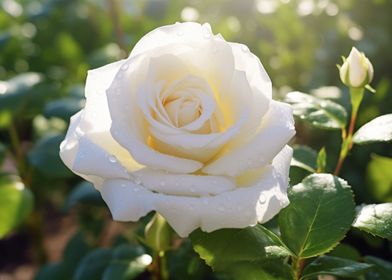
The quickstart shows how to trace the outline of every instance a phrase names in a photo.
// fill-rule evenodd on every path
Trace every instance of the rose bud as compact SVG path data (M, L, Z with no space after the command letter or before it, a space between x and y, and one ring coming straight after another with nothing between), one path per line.
M355 88L359 88L364 87L370 83L373 78L374 71L372 65L369 60L364 53L360 52L354 47L353 47L348 57L346 58L343 57L343 64L339 67L340 77L342 82L349 87Z

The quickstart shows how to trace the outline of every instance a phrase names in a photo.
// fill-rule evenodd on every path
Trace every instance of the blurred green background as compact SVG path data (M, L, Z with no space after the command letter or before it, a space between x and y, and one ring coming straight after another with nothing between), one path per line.
M87 71L125 57L140 38L154 28L179 21L210 22L214 33L222 33L226 40L244 43L260 58L272 80L276 97L281 99L289 90L298 90L336 100L349 109L348 94L340 83L336 64L341 63L341 55L347 56L353 45L367 54L375 69L375 77L372 84L378 91L374 94L366 94L359 116L358 126L379 115L392 112L392 51L392 1L382 0L202 0L0 0L0 140L1 186L12 185L19 191L11 197L19 206L7 210L20 221L6 221L8 216L0 216L0 279L31 279L42 264L62 260L62 251L69 238L77 232L82 232L90 247L104 246L122 239L132 239L135 226L111 222L110 215L97 194L77 177L67 170L58 158L58 146L64 136L70 116L83 107L83 89ZM349 181L355 190L357 203L392 202L392 150L389 144L373 144L365 147L354 148L340 175ZM316 151L325 145L328 153L328 167L331 172L335 164L339 146L339 132L316 131L298 121L296 143L311 145ZM361 254L371 253L384 258L391 258L391 243L353 230L345 240L345 244L355 246ZM293 168L291 174L293 184L306 174ZM198 263L198 273L209 273L207 268ZM190 259L195 258L188 245L185 255ZM0 199L0 203L8 205L9 200ZM86 204L74 207L80 200Z

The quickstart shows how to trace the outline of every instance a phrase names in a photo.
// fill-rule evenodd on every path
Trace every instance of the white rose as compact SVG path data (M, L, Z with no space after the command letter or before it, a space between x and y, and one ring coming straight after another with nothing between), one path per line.
M356 88L363 87L371 82L373 78L374 72L373 66L364 53L359 52L355 47L353 47L348 57L343 59L343 64L340 66L339 70L341 81L346 85L350 87Z
M85 91L86 107L73 116L65 139L60 148L61 159L72 171L94 184L109 207L114 219L120 221L134 221L154 210L161 214L180 236L186 236L198 227L207 232L222 228L240 228L267 221L289 203L286 192L292 149L285 145L295 133L291 106L271 99L271 82L259 60L245 45L226 42L220 34L214 36L208 24L178 23L173 25L160 27L145 35L136 45L128 58L88 72Z

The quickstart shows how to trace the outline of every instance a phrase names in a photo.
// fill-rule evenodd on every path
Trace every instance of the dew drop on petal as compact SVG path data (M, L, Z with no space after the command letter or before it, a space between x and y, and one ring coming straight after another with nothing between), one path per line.
M209 33L206 33L203 35L204 39L209 39L213 36Z
M267 199L265 195L263 194L261 194L259 198L259 203L261 204L265 203Z
M121 70L123 71L126 71L129 67L129 63L125 63L121 66Z
M241 48L242 51L246 53L249 52L249 48L245 45L242 45Z
M116 163L117 161L116 157L112 155L111 154L108 158L111 163Z
M185 33L181 30L177 32L177 36L183 36L184 34Z
M162 187L166 185L167 184L163 181L162 181L158 184Z

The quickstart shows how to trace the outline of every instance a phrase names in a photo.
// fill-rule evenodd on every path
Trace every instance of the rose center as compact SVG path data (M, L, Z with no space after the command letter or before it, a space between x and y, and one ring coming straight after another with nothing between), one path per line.
M200 102L197 98L191 97L181 97L174 100L164 103L164 107L172 123L176 126L180 128L189 124L195 121L200 117L202 110Z

